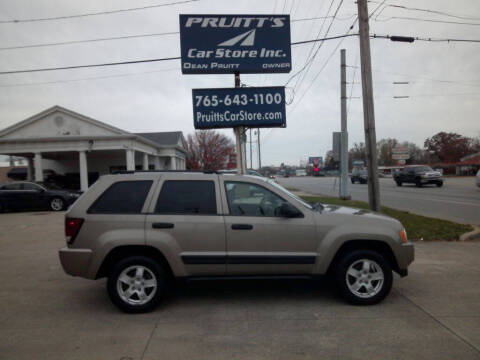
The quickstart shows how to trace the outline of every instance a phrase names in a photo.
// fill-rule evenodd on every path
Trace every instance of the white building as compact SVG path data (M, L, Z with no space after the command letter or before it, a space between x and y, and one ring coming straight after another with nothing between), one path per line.
M27 161L27 176L28 180L43 181L45 169L53 170L58 174L80 174L80 187L84 192L88 187L88 182L99 175L111 173L118 170L153 169L164 169L181 170L185 169L186 145L182 132L143 133L139 134L130 133L64 108L57 105L40 113L0 131L0 154L24 157Z

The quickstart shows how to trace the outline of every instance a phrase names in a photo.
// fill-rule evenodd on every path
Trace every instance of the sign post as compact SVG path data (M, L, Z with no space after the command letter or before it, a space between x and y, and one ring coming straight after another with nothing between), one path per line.
M192 91L194 114L194 127L198 129L233 127L236 140L237 168L240 174L246 174L246 145L244 139L247 127L285 127L286 120L285 111L285 91L283 87L267 88L242 88L240 82L240 73L287 73L291 71L290 15L180 15L180 35L182 74L235 74L235 89L196 89Z

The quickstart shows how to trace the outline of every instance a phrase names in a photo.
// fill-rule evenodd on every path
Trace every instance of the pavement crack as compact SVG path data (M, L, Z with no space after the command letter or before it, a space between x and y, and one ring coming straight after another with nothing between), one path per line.
M424 313L442 327L455 337L472 349L479 354L480 354L480 348L473 344L462 336L457 333L452 329L441 321L436 317L429 312L420 305L416 303L397 289L396 288L396 292L402 297L412 304L414 306Z
M144 349L143 350L142 354L140 358L140 360L143 360L150 343L154 333L156 330L159 324L161 317L159 316L151 332L147 341Z

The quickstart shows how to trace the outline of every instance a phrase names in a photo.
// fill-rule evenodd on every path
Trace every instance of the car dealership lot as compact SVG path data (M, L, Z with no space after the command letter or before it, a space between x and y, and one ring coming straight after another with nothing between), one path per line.
M381 204L387 206L401 210L411 211L416 214L440 218L457 222L480 225L480 189L475 184L475 177L446 177L443 187L439 188L433 185L429 185L418 188L412 184L408 184L398 187L392 178L380 178L380 190ZM293 188L314 194L320 194L334 196L338 196L339 179L332 177L291 177L289 178L278 178L278 182L284 187ZM364 184L354 184L348 183L352 199L357 200L368 201L368 186Z
M63 228L63 213L9 213L0 215L0 273L2 277L0 294L0 359L240 359L294 359L298 358L333 359L480 359L480 270L478 266L480 243L418 243L417 257L410 269L410 275L403 279L395 278L393 291L382 304L370 307L349 306L336 296L326 281L259 281L199 282L180 287L168 301L152 313L136 315L121 314L111 303L106 295L104 279L95 282L67 276L60 267L56 250L64 245Z

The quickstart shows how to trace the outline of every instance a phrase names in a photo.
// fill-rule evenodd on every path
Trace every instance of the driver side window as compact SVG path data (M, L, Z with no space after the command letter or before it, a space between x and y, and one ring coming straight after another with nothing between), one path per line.
M255 184L239 182L225 182L225 188L230 215L241 216L263 216L270 217L281 216L280 211L281 205L286 201L277 195L263 187Z

